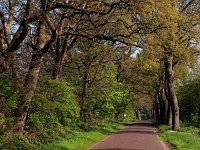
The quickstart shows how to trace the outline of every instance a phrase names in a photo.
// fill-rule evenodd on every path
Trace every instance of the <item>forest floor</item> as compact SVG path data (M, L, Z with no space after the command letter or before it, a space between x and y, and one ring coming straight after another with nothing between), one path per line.
M127 124L127 126L126 127L111 135L99 142L90 148L88 149L91 150L148 150L169 150L170 148L165 143L160 140L158 131L154 128L152 123L147 121L139 121L131 124Z

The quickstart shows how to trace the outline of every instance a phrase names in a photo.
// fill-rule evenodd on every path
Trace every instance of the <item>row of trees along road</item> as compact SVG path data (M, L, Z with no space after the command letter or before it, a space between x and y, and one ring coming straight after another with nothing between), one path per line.
M146 99L141 103L151 109L154 117L161 123L171 125L173 130L179 130L179 108L178 101L175 90L178 79L183 79L189 68L194 67L198 62L199 38L200 2L197 0L172 0L168 1L152 0L141 1L133 0L60 0L49 1L47 0L9 0L0 2L0 54L1 92L0 103L2 118L14 118L10 126L4 125L5 131L14 134L27 134L33 132L30 123L33 112L44 113L45 109L41 112L37 104L41 103L37 99L49 99L50 101L42 104L50 109L51 107L50 102L60 98L62 100L57 103L55 111L51 111L63 126L68 125L65 118L80 118L84 122L97 121L107 117L112 117L116 120L123 118L126 108L135 108L140 107L135 99ZM65 114L74 110L74 115L69 116ZM65 94L58 94L62 88L64 88ZM140 52L135 56L135 51ZM66 103L71 103L68 108ZM64 99L71 99L71 102Z

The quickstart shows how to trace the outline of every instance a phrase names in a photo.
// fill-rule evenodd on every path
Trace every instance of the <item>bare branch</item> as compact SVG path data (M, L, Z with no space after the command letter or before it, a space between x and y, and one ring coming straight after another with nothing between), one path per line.
M183 12L189 7L191 6L189 5L192 5L194 1L195 3L195 0L190 0L186 5L186 6L182 8L181 12Z

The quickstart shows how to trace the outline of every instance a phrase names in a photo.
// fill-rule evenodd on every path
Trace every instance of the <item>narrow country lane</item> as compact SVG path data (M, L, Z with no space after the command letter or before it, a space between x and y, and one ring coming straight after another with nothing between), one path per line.
M139 121L141 122L135 122L126 126L126 127L115 133L109 136L101 141L90 148L88 149L91 150L169 150L169 148L161 141L155 128L153 128L153 126L151 122L143 121Z

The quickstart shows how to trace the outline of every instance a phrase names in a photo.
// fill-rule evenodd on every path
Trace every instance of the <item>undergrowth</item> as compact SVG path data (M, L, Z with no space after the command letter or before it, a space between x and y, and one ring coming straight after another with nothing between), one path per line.
M200 129L192 127L183 127L179 130L181 131L173 131L167 126L162 126L164 125L160 126L159 125L159 129L164 133L161 134L161 138L171 144L175 149L180 150L200 150L200 137L199 133Z

